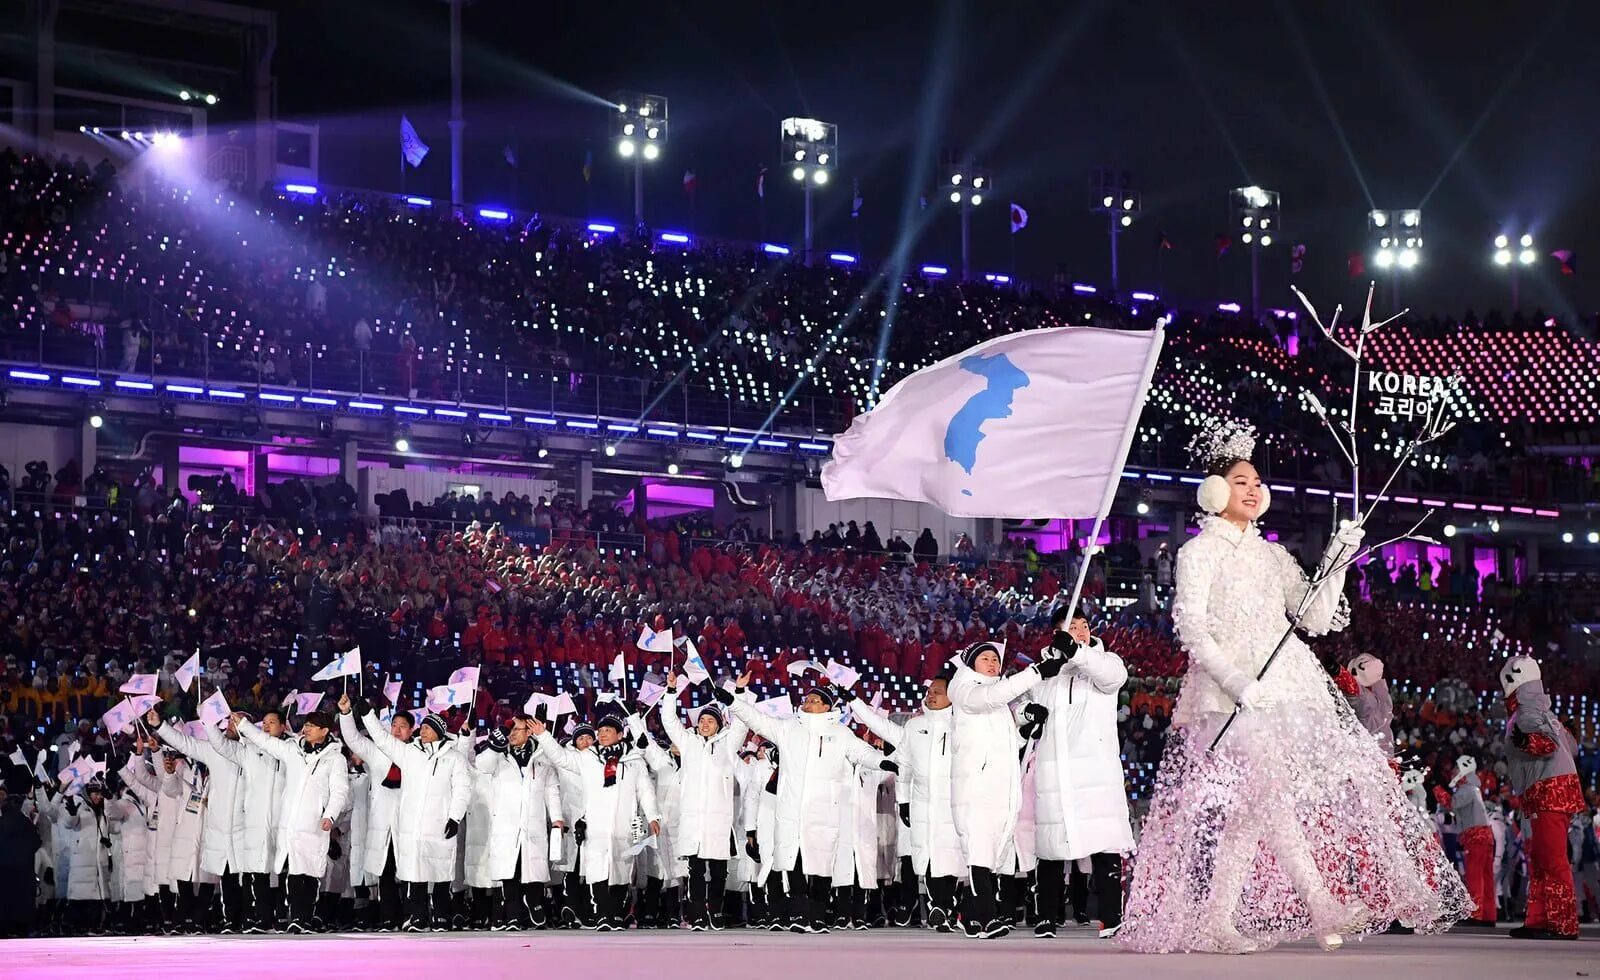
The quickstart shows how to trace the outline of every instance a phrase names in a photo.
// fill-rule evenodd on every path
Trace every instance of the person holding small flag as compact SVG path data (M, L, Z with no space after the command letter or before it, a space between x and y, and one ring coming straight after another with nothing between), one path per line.
M540 928L546 923L543 888L550 882L549 844L552 828L558 834L565 828L559 782L554 767L540 756L532 734L533 717L522 713L490 731L485 751L478 753L473 764L483 783L488 803L488 835L480 846L469 840L469 862L475 849L490 879L501 883L492 916L494 931L507 931L532 925Z
M402 925L400 888L397 882L394 843L394 829L397 816L403 775L399 766L359 731L350 696L340 697L338 721L341 739L366 766L371 778L368 789L367 812L361 850L351 856L352 861L362 862L366 875L377 882L378 896L376 923L387 929L398 929ZM408 712L390 709L389 733L398 742L409 744L414 736L414 720ZM394 693L398 696L398 682L394 682Z
M206 725L208 742L191 737L152 708L144 716L145 726L164 743L185 756L205 764L210 775L210 784L201 837L200 868L209 874L218 876L221 884L221 934L231 934L244 928L244 884L236 846L243 814L242 769L234 756L225 755L213 744L223 739L214 726Z
M106 904L110 896L109 878L112 872L110 829L106 812L106 786L97 776L87 782L79 795L64 795L62 803L64 814L61 825L69 834L67 845L70 863L66 896L69 924L93 935L101 934L105 924Z

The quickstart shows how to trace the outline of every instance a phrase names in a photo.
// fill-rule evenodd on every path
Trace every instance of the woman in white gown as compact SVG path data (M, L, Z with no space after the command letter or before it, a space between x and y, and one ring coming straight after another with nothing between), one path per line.
M1257 678L1309 589L1306 573L1282 546L1265 540L1254 524L1271 500L1249 458L1254 438L1246 429L1213 441L1199 498L1205 512L1200 533L1179 550L1173 619L1190 660L1151 805L1141 836L1120 943L1135 950L1248 952L1291 940L1316 936L1326 949L1401 919L1423 931L1444 929L1471 910L1464 886L1434 840L1432 825L1409 804L1382 748L1365 732L1306 644L1292 634L1269 671ZM1336 572L1307 607L1298 627L1313 636L1344 628L1343 572ZM1346 526L1337 532L1323 561L1331 565L1357 551L1361 528ZM1237 704L1240 715L1214 752L1209 746Z

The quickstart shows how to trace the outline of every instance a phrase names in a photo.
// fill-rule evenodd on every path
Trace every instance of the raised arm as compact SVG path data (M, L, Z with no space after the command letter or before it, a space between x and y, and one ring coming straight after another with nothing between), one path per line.
M968 676L964 681L960 675L950 684L950 697L956 709L969 713L981 713L1008 707L1010 703L1025 694L1043 679L1037 666L1031 666L1023 670L989 684L978 684L973 676Z
M684 751L688 742L689 735L679 717L680 704L679 699L682 692L681 686L669 687L660 704L660 716L663 730L673 745Z
M1343 562L1359 548L1363 535L1359 528L1340 528L1331 539L1319 569L1337 562L1344 566L1331 573L1306 606L1299 624L1300 629L1314 636L1340 631L1347 625L1348 615L1340 615L1347 567ZM1291 554L1280 546L1275 545L1285 583L1285 611L1292 616L1300 607L1311 587L1307 575Z
M748 701L736 698L728 707L732 715L757 734L771 742L781 744L792 729L794 722L789 719L774 718L764 714Z
M237 729L242 739L244 739L281 762L290 762L298 753L294 746L290 745L288 739L277 739L267 736L251 722L239 716L237 722Z
M361 733L353 713L343 711L337 716L341 738L353 752L367 762L369 772L385 772L392 763L390 759L376 744Z
M851 704L854 716L868 731L898 748L902 747L906 734L906 726L891 721L878 709L873 707L864 700L857 698Z
M1122 659L1097 642L1085 647L1081 647L1075 656L1069 659L1062 672L1084 679L1098 692L1104 694L1115 694L1127 682L1128 672Z
M884 754L871 746L861 739L850 737L846 741L846 755L852 763L866 769L877 770L885 758Z
M1234 666L1210 632L1208 607L1213 581L1220 573L1225 554L1207 540L1195 539L1178 551L1172 619L1180 639L1192 662L1214 680L1232 700L1237 701L1256 678Z
M395 738L378 720L376 713L370 709L360 716L361 725L380 754L389 760L391 764L399 766L403 769L413 760L420 757L419 750Z
M209 743L202 743L180 730L169 721L164 721L154 728L155 733L163 742L187 756L214 766L223 763L232 764L231 760L225 760L220 758Z
M583 753L571 747L561 746L547 729L536 736L540 751L551 764L565 771L581 775L581 760Z

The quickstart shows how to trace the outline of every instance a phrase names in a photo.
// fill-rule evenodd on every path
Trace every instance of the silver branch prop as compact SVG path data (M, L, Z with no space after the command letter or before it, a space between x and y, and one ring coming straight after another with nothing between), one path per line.
M1370 284L1354 348L1338 340L1335 331L1342 306L1337 306L1330 321L1325 324L1309 299L1295 286L1290 287L1326 338L1353 359L1349 420L1336 425L1320 398L1310 392L1303 393L1308 405L1324 424L1352 468L1351 515L1350 526L1363 528L1378 504L1386 500L1389 488L1421 447L1437 441L1455 427L1447 415L1449 407L1443 397L1430 399L1421 429L1400 449L1395 466L1372 501L1373 506L1363 512L1358 421L1360 378L1367 337L1410 311L1406 310L1373 324L1371 311L1374 284ZM1341 576L1350 566L1392 544L1407 540L1438 545L1437 539L1417 533L1434 512L1431 508L1405 533L1360 549L1348 556L1331 548L1307 583L1306 591L1290 619L1289 625L1255 677L1261 680L1281 653L1324 586L1333 578ZM1210 744L1213 752L1239 715L1238 704ZM1337 504L1333 515L1337 525Z

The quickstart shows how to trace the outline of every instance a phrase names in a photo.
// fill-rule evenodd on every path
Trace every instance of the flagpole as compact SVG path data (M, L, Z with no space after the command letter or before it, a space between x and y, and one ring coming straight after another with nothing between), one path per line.
M1101 530L1118 490L1125 465L1164 342L1164 328L1157 327L1152 333L1151 344L1143 371L1139 392L1134 401L1134 407L1126 423L1120 448L1090 532L1067 608L1069 624L1078 607L1090 562Z

